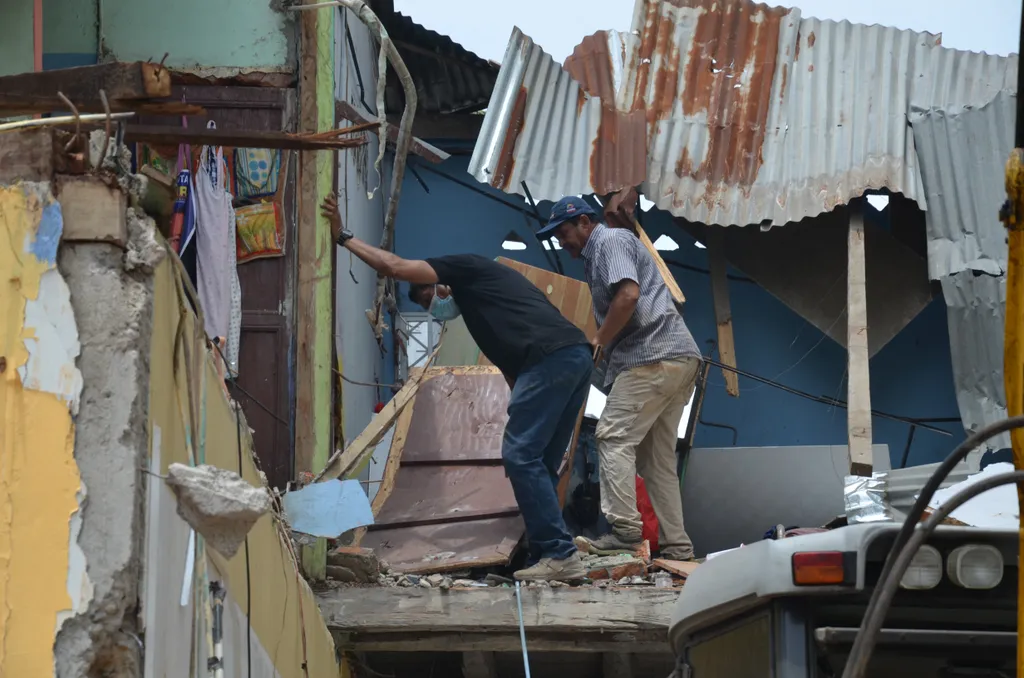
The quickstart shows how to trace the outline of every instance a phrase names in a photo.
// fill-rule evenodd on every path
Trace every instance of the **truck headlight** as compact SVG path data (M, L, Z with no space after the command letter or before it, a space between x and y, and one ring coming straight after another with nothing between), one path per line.
M934 588L941 582L943 571L943 559L937 548L923 544L915 555L900 582L900 586L905 589L916 590L925 590Z
M951 581L958 586L968 589L992 589L999 585L1002 579L1004 571L1003 559L1000 551L995 546L980 544L962 545L953 550L947 560L947 573Z

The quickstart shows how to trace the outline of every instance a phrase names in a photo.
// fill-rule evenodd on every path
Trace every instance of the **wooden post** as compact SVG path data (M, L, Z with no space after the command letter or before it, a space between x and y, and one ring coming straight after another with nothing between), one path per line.
M707 249L709 260L710 278L717 332L719 357L722 363L734 368L737 366L732 322L727 273L728 265L724 255L724 242L719 227L712 226L707 229ZM735 397L739 396L738 376L734 371L722 369L727 393Z
M332 367L332 240L329 223L320 215L319 204L332 189L337 155L332 151L302 151L300 155L299 190L299 221L297 231L297 283L295 320L297 337L295 471L316 473L322 469L331 455L332 439L332 405L331 401ZM334 127L334 7L300 12L301 42L299 94L300 98L300 130L304 132L326 131ZM315 547L303 547L302 566L307 577L314 580L326 578L326 540L319 539Z
M850 474L870 477L873 468L872 451L872 433L866 293L865 250L862 204L858 199L849 206L847 334L848 360L848 437Z

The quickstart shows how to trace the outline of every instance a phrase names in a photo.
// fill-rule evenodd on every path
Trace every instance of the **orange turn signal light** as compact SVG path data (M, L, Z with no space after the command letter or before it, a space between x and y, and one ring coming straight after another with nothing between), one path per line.
M793 581L795 585L805 586L824 585L842 585L846 580L845 553L838 551L830 552L803 552L793 554L792 561Z

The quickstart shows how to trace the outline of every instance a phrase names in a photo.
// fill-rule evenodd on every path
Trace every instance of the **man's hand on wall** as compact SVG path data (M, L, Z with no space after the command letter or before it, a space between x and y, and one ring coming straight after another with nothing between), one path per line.
M332 193L326 197L321 205L321 214L330 221L332 236L332 242L337 242L343 229L342 221L336 196Z

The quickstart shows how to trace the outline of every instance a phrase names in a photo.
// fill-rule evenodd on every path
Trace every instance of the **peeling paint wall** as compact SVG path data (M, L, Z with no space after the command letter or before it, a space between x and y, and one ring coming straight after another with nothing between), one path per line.
M75 430L71 414L77 413L84 380L75 363L80 351L78 330L70 302L69 288L56 265L57 249L63 226L61 211L46 184L23 184L0 188L0 279L5 288L0 293L0 486L0 676L42 676L54 674L54 638L66 619L85 610L92 599L92 584L87 573L86 558L76 541L81 524L80 503L86 494L74 456Z
M186 675L195 618L201 637L205 636L209 617L202 614L202 606L208 605L208 582L218 579L227 590L224 650L225 677L259 676L289 678L342 678L347 675L336 658L334 643L310 589L298 571L273 517L265 514L250 531L246 546L228 561L197 541L192 559L188 555L188 527L177 514L174 497L159 479L151 482L147 520L149 548L143 593L147 676ZM252 439L245 420L236 421L234 407L222 388L206 345L191 343L197 320L191 309L182 311L185 293L169 259L157 267L154 286L149 423L151 446L149 465L153 473L165 474L170 463L204 463L238 472L252 485L265 483L252 455ZM201 355L196 362L200 367L190 377L184 357L185 346L174 343L182 324L182 342ZM187 410L191 397L199 410L199 422L192 421ZM205 668L205 644L195 650ZM248 662L247 638L251 638L251 671ZM189 448L190 433L196 433L197 444ZM194 563L190 574L184 563ZM197 605L201 614L192 616Z

